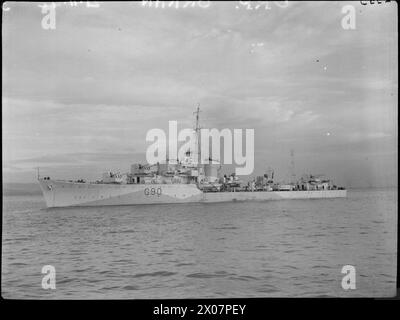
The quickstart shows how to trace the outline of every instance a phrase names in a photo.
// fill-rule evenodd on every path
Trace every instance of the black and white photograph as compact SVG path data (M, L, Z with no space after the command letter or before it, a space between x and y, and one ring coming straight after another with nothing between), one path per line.
M2 5L2 211L1 297L6 300L105 300L210 299L210 304L193 309L156 303L149 316L187 318L190 314L238 316L249 313L249 306L242 303L211 304L212 299L287 298L395 298L397 293L398 179L398 4L394 1L120 1L8 2Z

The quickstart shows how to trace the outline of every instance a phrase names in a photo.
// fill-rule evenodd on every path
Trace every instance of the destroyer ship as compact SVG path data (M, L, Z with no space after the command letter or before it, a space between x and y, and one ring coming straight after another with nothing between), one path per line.
M109 172L104 173L101 180L93 182L88 182L82 179L76 180L56 180L38 175L38 179L47 207L92 206L185 203L207 203L237 201L259 201L289 199L310 199L347 197L347 191L343 188L335 186L330 180L320 175L305 175L298 180L290 183L278 183L274 181L274 172L271 168L265 174L246 183L242 181L234 174L228 176L220 174L222 166L216 161L210 161L204 164L194 159L194 152L188 150L182 160L173 162L166 159L165 163L158 163L154 165L142 164L132 164L130 172L124 174ZM199 144L199 107L196 113L196 125L194 132L197 136L197 148ZM199 151L196 157L201 158L201 154Z

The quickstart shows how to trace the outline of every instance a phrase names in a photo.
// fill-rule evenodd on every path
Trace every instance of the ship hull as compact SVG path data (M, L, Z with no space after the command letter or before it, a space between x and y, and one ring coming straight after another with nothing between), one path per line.
M307 199L330 198L347 197L347 190L296 191L277 191L269 192L265 191L251 192L209 192L205 193L198 189L195 184L127 184L129 185L111 184L81 183L53 180L46 180L40 179L39 183L42 190L47 207L93 206L120 205L153 204L184 203L207 203L237 201L258 201L292 199Z

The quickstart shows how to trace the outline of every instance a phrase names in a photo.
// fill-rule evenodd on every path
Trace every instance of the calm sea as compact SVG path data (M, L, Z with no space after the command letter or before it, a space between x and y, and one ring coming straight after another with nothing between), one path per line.
M2 283L3 298L76 299L212 298L245 297L295 297L328 296L353 297L363 296L386 297L395 295L396 278L397 222L397 189L372 189L368 190L349 190L347 199L293 200L212 204L125 206L115 207L47 209L40 195L3 196ZM341 287L343 265L353 265L356 269L356 289L347 291ZM56 270L56 290L43 290L41 284L43 275L41 271L44 265L53 265Z

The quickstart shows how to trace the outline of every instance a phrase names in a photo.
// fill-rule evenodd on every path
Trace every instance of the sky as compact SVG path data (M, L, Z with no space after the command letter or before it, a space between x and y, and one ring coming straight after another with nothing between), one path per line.
M274 169L278 178L284 180L289 177L291 166L290 149L294 154L294 166L297 177L304 173L327 174L336 184L348 187L376 187L397 186L398 126L397 4L393 2L373 5L362 5L358 2L290 2L285 9L271 1L267 11L263 6L249 11L238 1L219 3L213 2L207 7L156 7L142 6L141 2L98 2L99 8L87 7L84 1L73 8L67 1L56 8L56 27L53 31L42 28L42 13L38 3L6 3L3 10L2 39L3 56L2 135L3 182L35 182L37 166L42 174L61 179L98 179L105 170L129 171L130 164L144 160L147 147L146 134L152 128L167 129L169 120L177 120L179 129L194 127L193 113L199 103L201 110L200 119L202 127L222 129L250 128L255 130L255 168L252 176L261 175L269 167ZM342 8L347 4L355 6L356 29L345 30L342 26Z

